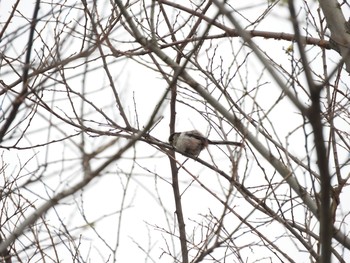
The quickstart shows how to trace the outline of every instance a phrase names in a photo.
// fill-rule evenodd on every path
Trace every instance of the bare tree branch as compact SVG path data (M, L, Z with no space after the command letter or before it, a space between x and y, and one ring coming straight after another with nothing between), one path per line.
M350 24L346 21L340 5L337 0L319 0L319 3L327 21L327 25L331 33L331 43L333 43L339 51L342 57L342 58L346 65L346 69L350 74L350 57L349 53L350 43L350 36L349 32Z

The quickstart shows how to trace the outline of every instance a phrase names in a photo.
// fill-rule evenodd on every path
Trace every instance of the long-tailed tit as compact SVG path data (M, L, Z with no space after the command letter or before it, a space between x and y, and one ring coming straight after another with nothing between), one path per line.
M216 144L233 145L242 147L244 143L229 141L214 141L210 140L197 130L182 132L177 132L170 135L169 140L170 144L178 151L189 155L195 157L197 157L202 150L210 144Z

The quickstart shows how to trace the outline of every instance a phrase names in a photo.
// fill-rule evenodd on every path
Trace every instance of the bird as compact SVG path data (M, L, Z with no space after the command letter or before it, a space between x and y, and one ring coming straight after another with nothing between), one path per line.
M193 130L191 131L182 132L178 132L172 133L169 137L169 143L178 151L186 154L192 157L198 157L201 151L205 148L210 144L217 145L232 145L236 146L243 147L243 143L230 141L218 141L210 140L200 132L197 130Z

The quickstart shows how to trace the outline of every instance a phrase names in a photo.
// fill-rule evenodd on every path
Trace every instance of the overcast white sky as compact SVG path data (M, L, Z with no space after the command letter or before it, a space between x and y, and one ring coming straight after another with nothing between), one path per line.
M64 221L68 228L79 227L71 233L76 237L81 237L79 248L86 262L108 262L110 251L102 239L109 244L120 243L117 254L118 262L147 262L145 254L150 253L149 262L172 262L171 258L163 252L174 245L178 254L180 250L178 240L166 232L172 230L176 233L175 210L172 190L170 165L167 156L144 142L138 142L135 147L124 154L122 159L110 166L107 174L95 179L81 192L63 202L47 215L48 224L57 227L57 232L64 231L60 221ZM41 174L34 170L45 171L44 161L52 162L43 184L37 184L24 191L26 197L33 200L35 205L41 204L45 198L81 179L83 175L78 160L79 156L76 145L80 141L78 136L66 141L52 144L47 147L37 147L32 150L3 150L3 161L8 164L7 172L15 174L22 173L24 182L32 174ZM253 55L249 55L243 69L231 81L239 93L243 82L251 92L252 99L243 106L252 118L261 117L262 112L254 112L253 102L258 102L262 109L267 111L274 128L270 127L267 119L263 126L296 156L302 158L305 144L303 130L294 131L301 123L301 116L287 99L275 105L281 91ZM127 114L135 127L141 128L147 123L155 105L168 85L160 75L139 62L150 59L146 56L139 58L120 59L108 57L115 81ZM187 160L185 166L193 176L180 169L182 200L188 234L196 233L193 239L199 242L206 229L200 229L198 221L208 223L210 214L218 218L224 209L218 198L224 199L228 186L226 180L193 160ZM76 75L85 70L82 59L67 65L65 73L71 88L79 92L84 84L89 93L87 97L118 124L121 120L110 90L106 88L109 84L99 60L89 62L89 68L100 67L84 76L85 85L82 76ZM259 226L260 219L267 216L258 212L234 191L230 200L234 210L242 217L248 216L251 222L257 222L260 231L268 235L275 233L278 246L289 254L298 262L309 262L309 254L302 251L286 235L285 229L276 222ZM214 116L207 120L195 110L207 110L204 104L180 96L177 106L177 117L176 130L181 131L199 129L213 139L221 138L214 130L209 130L210 122L217 122ZM49 116L47 112L40 110L44 116L36 116L28 129L28 135L17 146L24 147L45 143L48 138L56 140L79 132L76 128L61 124L58 129L48 132L49 120L56 124L62 122ZM247 144L237 173L242 176L248 170L245 185L252 187L266 184L265 175L277 182L282 179L275 171L258 153L255 157ZM216 66L222 60L226 70L237 53L241 60L250 49L239 50L242 46L240 38L214 41L215 46L208 47L208 55L216 54L212 62ZM254 29L277 32L292 33L287 6L280 4ZM259 47L283 67L290 68L290 58L286 51L290 42L256 38ZM55 111L67 115L72 114L72 106L66 99L65 87L44 82L43 98L51 101ZM266 8L265 1L257 1L231 2L246 18L237 17L245 24L259 19ZM232 214L225 219L227 231L236 229L237 246L249 245L254 240L260 241L256 234L252 233ZM211 163L212 161L224 171L230 174L231 164L225 147L212 146L201 153L200 158ZM21 16L32 17L34 1L21 1L15 18L6 32L21 33L21 26L26 22ZM165 142L169 136L169 104L167 100L157 126L151 131L151 135ZM24 51L28 35L26 30L21 37L16 37L6 50L6 55L15 57ZM86 124L102 130L114 131L101 116L90 108ZM263 257L266 249L256 246L244 248L240 251L246 262L252 262ZM87 146L94 150L111 138L107 136L86 136ZM82 42L69 40L62 56L67 57L80 50ZM8 85L19 77L11 73L8 67L0 68L0 78ZM2 24L15 1L0 1L0 20ZM49 22L42 33L45 44L51 45L55 24ZM65 22L73 26L81 14L75 9L69 10ZM97 166L107 155L117 150L119 145L125 144L125 140L121 140L109 151L103 154L92 166ZM63 245L59 251L62 262L71 262L72 256ZM97 1L100 8L107 14L111 11L109 1ZM205 86L206 80L202 74L192 72L197 80ZM328 51L330 60L336 62L340 59L335 51ZM49 2L42 2L40 15L51 6ZM6 109L12 96L2 98L1 104ZM123 34L115 32L118 41L129 38L123 30ZM309 180L299 171L301 184L309 185ZM199 60L206 66L208 58L203 50ZM89 223L99 220L94 226L96 233L85 223L82 214ZM229 140L242 140L234 131L229 134ZM348 153L341 150L339 158L343 161L349 158ZM289 194L289 189L281 187L275 191L280 194ZM339 128L349 131L348 122L338 123ZM315 72L322 72L322 65L312 64ZM39 54L44 46L34 44L34 50ZM294 210L302 218L305 209L299 208ZM338 212L345 214L350 211L344 205ZM311 61L320 50L310 51ZM127 50L127 44L119 44L116 48ZM194 177L198 179L210 192L195 182ZM315 10L317 1L311 1L310 8ZM310 32L314 32L313 26L303 24ZM12 145L15 140L7 140L2 145ZM119 213L123 199L124 203L123 216ZM223 250L219 249L213 254L224 255ZM187 158L177 154L180 163ZM348 83L348 77L343 77L342 82ZM76 106L80 105L79 98L75 98ZM67 6L77 1L65 1ZM260 169L259 165L264 167L265 176ZM349 173L349 168L344 168L343 173ZM270 262L268 258L259 262ZM227 133L231 128L226 124ZM341 196L349 196L348 191ZM60 90L53 94L52 89ZM191 107L180 102L190 103ZM83 227L86 231L80 236ZM91 58L98 56L97 51ZM267 143L262 137L262 143Z

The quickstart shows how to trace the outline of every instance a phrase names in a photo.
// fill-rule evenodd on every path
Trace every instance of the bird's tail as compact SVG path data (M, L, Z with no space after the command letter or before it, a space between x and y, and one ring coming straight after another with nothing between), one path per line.
M219 145L232 145L242 147L244 146L244 144L240 142L228 141L222 141L208 140L209 145L210 144Z

